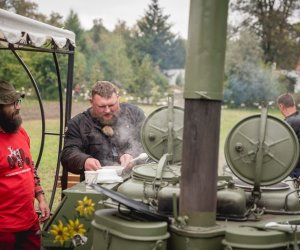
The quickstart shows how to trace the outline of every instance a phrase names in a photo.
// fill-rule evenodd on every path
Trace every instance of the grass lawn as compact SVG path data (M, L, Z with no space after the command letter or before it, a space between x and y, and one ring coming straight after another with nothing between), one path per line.
M57 157L58 149L58 136L52 135L46 135L44 151L42 159L39 166L38 172L42 182L42 185L45 191L48 201L50 200L50 196L53 189L53 185L56 168ZM219 146L219 174L222 174L222 169L225 163L224 152L224 145L227 135L234 125L242 119L251 115L260 114L260 110L241 110L223 109L221 113L220 143ZM37 157L39 152L41 136L41 125L40 120L24 120L23 125L27 131L31 139L31 149L34 161ZM46 124L46 132L58 133L59 125L58 119L47 119ZM147 115L157 108L151 106L141 106ZM55 201L54 208L56 207L60 199L61 191L58 187ZM274 109L269 111L269 113L275 116L282 118L278 111L279 110ZM26 112L25 106L22 112Z
M58 136L46 135L45 140L44 150L38 170L38 174L41 179L42 186L45 192L47 200L49 201L52 193L55 174L58 151ZM41 125L40 120L23 121L23 125L30 137L31 141L31 149L33 160L36 161L39 153L41 140ZM58 119L50 119L46 121L46 131L49 132L58 133L59 123ZM56 196L54 206L55 207L57 206L61 196L61 191L59 187L56 192Z

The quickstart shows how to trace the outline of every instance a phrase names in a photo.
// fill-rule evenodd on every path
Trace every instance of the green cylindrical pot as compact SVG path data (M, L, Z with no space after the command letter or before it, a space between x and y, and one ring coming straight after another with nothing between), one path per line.
M258 228L250 227L237 227L233 228L226 229L225 238L222 242L224 246L224 250L267 250L265 249L274 250L283 250L290 249L286 247L289 246L293 249L292 246L294 244L294 240L291 234L277 230L262 230ZM298 238L299 233L297 233Z
M171 224L170 229L171 236L168 242L168 250L195 250L193 249L202 250L223 250L222 241L225 233L224 228L216 225L215 227L187 227L181 228Z
M93 245L92 250L118 250L122 249L139 250L167 250L167 239L169 238L169 234L167 231L167 222L144 222L133 220L129 218L119 216L119 215L116 209L97 210L92 224L94 230Z

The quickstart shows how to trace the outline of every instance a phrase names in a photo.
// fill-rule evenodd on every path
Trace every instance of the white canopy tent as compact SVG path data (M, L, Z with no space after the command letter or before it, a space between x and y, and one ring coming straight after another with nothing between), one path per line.
M0 9L0 34L1 46L7 46L8 43L17 45L22 46L45 47L56 47L60 49L66 48L70 45L75 46L75 35L73 32L46 24L29 18L18 15L17 14Z

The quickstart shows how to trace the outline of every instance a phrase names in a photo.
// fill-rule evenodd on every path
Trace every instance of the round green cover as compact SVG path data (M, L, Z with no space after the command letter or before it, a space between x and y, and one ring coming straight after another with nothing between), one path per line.
M169 135L169 111L168 107L162 107L152 112L146 119L143 124L141 132L141 136L144 149L147 154L155 161L159 161L162 156L166 153L168 153L168 143L172 143L173 145L172 149L173 153L173 157L172 161L175 163L181 161L182 153L182 144L183 124L184 112L182 108L174 106L173 111L173 121L170 121L172 123L173 129L171 133L172 137L170 138ZM167 141L171 139L173 142Z
M272 185L279 182L288 176L295 166L298 161L299 155L299 145L297 137L291 127L284 121L272 116L267 116L265 138L263 144L263 160L260 178L260 185ZM225 143L225 158L230 168L237 177L249 184L254 184L255 173L257 164L256 160L259 144L260 122L260 115L254 115L241 120L230 132Z
M101 209L96 211L92 224L94 228L103 230L107 234L115 235L125 239L136 240L140 240L145 241L150 240L165 239L169 237L169 233L167 231L167 223L162 221L158 222L158 221L154 222L133 220L130 216L131 214L129 213L127 218L124 211L123 217L116 209ZM119 246L119 249L122 249L122 246Z
M136 179L148 180L152 180L156 177L158 164L154 163L155 164L146 164L138 165L133 168L133 177ZM169 182L175 179L180 177L181 174L180 169L180 165L167 165L163 170L161 177L163 181L169 181Z
M278 249L287 249L286 247L288 244L289 238L287 233L274 230L262 230L258 228L250 227L228 227L225 234L225 238L222 244L233 247L230 249L240 249L238 250L246 249L273 249L271 250Z

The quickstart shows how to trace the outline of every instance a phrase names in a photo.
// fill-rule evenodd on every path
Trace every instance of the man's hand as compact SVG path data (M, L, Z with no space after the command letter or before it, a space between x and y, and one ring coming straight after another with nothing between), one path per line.
M49 219L50 215L50 210L47 203L44 195L43 194L39 194L37 197L38 203L40 204L38 204L41 214L40 218L40 222L44 222Z
M121 166L123 166L125 171L130 171L133 166L133 161L132 163L133 158L134 157L129 154L125 154L120 157Z
M84 169L87 171L95 171L102 168L100 163L97 159L93 158L87 158L84 165Z

